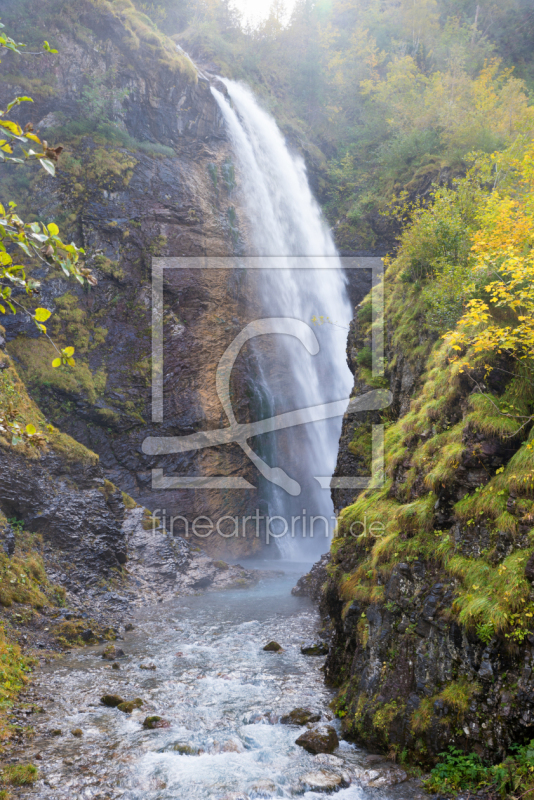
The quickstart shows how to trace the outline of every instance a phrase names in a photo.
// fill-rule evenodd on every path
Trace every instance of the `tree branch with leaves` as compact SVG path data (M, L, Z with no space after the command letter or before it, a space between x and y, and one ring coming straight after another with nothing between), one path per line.
M39 263L60 270L66 277L75 279L82 285L96 285L96 279L84 265L84 250L73 243L66 243L61 239L58 226L54 223L24 222L16 212L16 203L8 200L5 205L0 202L0 314L23 312L32 319L39 331L49 339L58 353L52 364L56 368L74 366L74 347L58 348L47 333L46 323L52 313L49 309L37 307L30 311L17 297L23 292L31 298L39 294L40 282L29 275L32 264ZM4 110L0 108L0 164L36 162L51 176L55 176L55 166L64 147L52 147L35 132L30 122L23 127L7 115L23 103L33 102L32 97L20 96L13 99ZM11 431L15 445L24 436L35 441L36 432L31 425L21 434L16 423L5 414L0 414L0 426ZM6 35L0 22L0 48L20 55L24 46ZM57 53L45 40L42 53Z

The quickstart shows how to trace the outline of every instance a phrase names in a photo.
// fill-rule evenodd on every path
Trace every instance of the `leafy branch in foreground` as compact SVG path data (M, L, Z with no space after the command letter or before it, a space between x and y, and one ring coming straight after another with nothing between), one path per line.
M26 223L16 214L16 204L10 200L6 207L0 202L0 313L5 314L9 311L15 314L20 310L33 320L39 331L49 339L59 356L53 361L53 367L74 366L74 347L58 348L47 333L46 323L52 312L45 308L38 307L32 311L18 298L24 292L30 299L39 293L41 283L28 275L30 266L37 262L49 267L59 268L66 277L75 279L82 285L96 285L96 279L79 258L84 255L84 250L73 243L68 244L62 241L57 225L34 222ZM26 102L33 102L32 98L20 95L10 102L5 110L0 109L0 163L10 162L20 164L30 161L37 163L50 175L55 176L55 166L64 147L51 147L34 132L32 123L22 126L6 116L15 108ZM40 444L44 439L31 425L22 430L13 417L7 412L0 415L0 427L12 434L12 444L18 444L24 438L34 444ZM22 44L16 42L0 29L0 48L20 55ZM53 54L57 52L45 40L42 51Z

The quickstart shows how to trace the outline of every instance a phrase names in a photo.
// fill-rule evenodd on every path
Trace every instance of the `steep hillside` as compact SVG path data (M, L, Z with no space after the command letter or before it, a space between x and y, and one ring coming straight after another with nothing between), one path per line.
M327 679L340 688L335 707L348 736L428 766L449 744L490 760L502 760L511 744L528 742L534 732L534 688L532 680L534 633L534 539L534 489L532 356L532 254L531 141L528 137L502 157L481 160L472 173L450 190L436 191L430 207L415 210L402 238L398 258L388 264L384 283L386 336L385 379L372 377L370 366L371 326L383 324L372 312L370 297L359 308L349 336L348 358L355 375L355 394L363 394L378 384L389 386L394 400L387 411L345 418L337 474L369 474L371 467L371 423L385 425L385 468L378 485L353 498L347 490L335 490L334 501L341 513L322 601L333 623L333 641L326 667ZM497 189L490 191L487 170L497 167Z

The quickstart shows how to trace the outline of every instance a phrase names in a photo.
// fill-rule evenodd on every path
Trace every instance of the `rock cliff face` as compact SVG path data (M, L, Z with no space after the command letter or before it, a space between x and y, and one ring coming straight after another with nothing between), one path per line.
M43 543L42 550L49 580L64 588L69 609L87 610L117 622L136 604L167 599L176 594L185 595L204 589L217 589L250 585L255 577L241 567L232 567L221 561L213 561L192 542L167 534L160 521L106 479L97 455L57 430L47 429L39 412L28 397L10 361L1 355L1 394L11 397L26 421L30 419L48 440L39 447L22 444L14 446L6 439L0 423L0 544L8 555L13 555L15 540L10 520L15 520L29 532L39 534Z
M150 457L141 452L144 439L150 435L178 436L228 424L214 388L217 362L251 311L243 306L236 273L213 270L171 269L165 273L163 304L164 336L164 423L151 423L152 314L151 269L153 256L227 256L239 247L239 214L231 152L209 84L168 39L162 43L131 11L115 11L115 4L79 0L69 8L71 24L54 23L58 55L25 62L21 71L0 86L0 101L5 102L30 83L37 87L36 104L20 113L21 122L32 121L44 137L65 145L56 180L48 176L31 177L31 211L47 222L54 220L84 248L99 283L88 295L46 268L35 275L42 280L41 303L55 312L54 339L75 346L78 364L72 375L60 375L50 367L50 350L20 315L7 319L8 350L27 386L50 420L99 455L104 474L143 505L191 520L201 514L217 520L226 513L245 514L256 506L252 493L233 493L230 504L224 492L180 489L154 490L151 469L160 469L164 476L237 475L251 478L250 465L238 448L227 447L176 456ZM243 422L250 418L251 370L246 355L238 361L233 376L235 412ZM213 536L201 542L210 552L252 553L260 544L256 537L235 539ZM28 194L16 184L23 212Z
M341 516L320 603L331 624L332 642L326 666L327 681L338 687L337 709L346 735L377 749L408 756L427 766L450 744L490 759L500 758L512 742L529 741L534 734L534 636L530 622L532 599L532 458L529 454L528 430L516 431L485 399L488 393L504 402L512 388L509 365L498 360L491 371L475 366L468 377L451 364L444 349L428 329L414 290L399 282L393 269L386 279L386 378L373 378L368 367L371 321L368 299L359 308L348 339L348 361L355 375L354 394L360 395L379 385L390 387L394 400L387 411L363 413L345 418L336 475L370 474L371 424L386 423L385 485L359 494L346 490L333 491L334 503ZM497 612L505 615L506 624L499 628L495 622Z

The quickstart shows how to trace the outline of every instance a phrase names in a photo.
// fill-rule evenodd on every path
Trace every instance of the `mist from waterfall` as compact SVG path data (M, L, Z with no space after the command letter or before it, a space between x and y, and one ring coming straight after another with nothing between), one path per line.
M247 255L261 256L261 268L257 274L263 317L286 317L304 322L312 328L320 347L318 355L310 355L301 342L289 335L269 336L268 346L258 347L260 393L269 399L270 416L336 400L348 399L352 385L352 377L346 363L346 338L352 314L346 288L346 278L332 238L310 189L303 160L290 152L283 136L272 117L262 109L249 89L234 81L224 80L229 99L212 86L212 91L223 115L234 148L241 202L248 219L238 221L245 229ZM310 538L311 516L328 518L330 535L334 525L333 508L329 489L321 488L316 476L330 476L335 468L341 423L339 418L294 427L260 437L262 454L271 465L281 467L302 486L300 495L292 496L282 488L266 481L261 484L269 515L282 517L285 521L301 516L294 527L295 538L288 533L277 541L284 558L310 559L329 549L330 539L326 537L324 523L316 521ZM284 523L279 519L270 526L281 533ZM322 324L311 320L322 316L331 320ZM301 527L306 515L306 528Z

